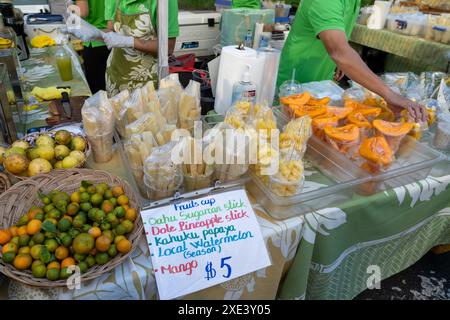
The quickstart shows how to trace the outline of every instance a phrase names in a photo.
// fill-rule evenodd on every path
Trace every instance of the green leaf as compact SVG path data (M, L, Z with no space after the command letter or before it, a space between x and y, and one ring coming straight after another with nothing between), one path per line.
M49 251L46 246L42 246L39 255L39 257L42 262L46 264L50 262L52 260L52 256L50 252Z
M89 186L93 185L93 183L89 181L84 180L81 182L81 186L84 188L88 188Z
M57 232L57 228L56 227L52 222L48 221L44 221L41 226L44 231L49 232L55 233Z

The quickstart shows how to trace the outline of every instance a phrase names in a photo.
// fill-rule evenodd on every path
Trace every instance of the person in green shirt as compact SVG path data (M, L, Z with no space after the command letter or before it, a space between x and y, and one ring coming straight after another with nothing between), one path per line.
M345 75L354 81L383 97L391 108L398 112L405 108L418 121L426 121L427 115L424 107L399 95L393 91L377 76L367 66L356 51L349 45L348 41L359 13L360 5L360 0L302 0L289 35L282 52L277 83L278 88L286 80L291 78L293 69L296 69L296 80L302 83L332 79L339 80Z
M100 90L105 90L105 78L106 64L110 51L103 42L95 41L84 42L83 57L86 77L91 91L95 93ZM92 25L100 29L107 29L107 22L105 18L105 0L78 0L74 2L80 9L80 16Z
M105 0L105 20L112 21L109 32L102 32L83 20L80 25L68 26L68 31L85 40L103 40L111 52L107 61L106 76L106 89L110 97L126 89L132 91L152 80L157 86L157 71L158 65L157 60L158 50L157 27L157 0ZM178 18L178 0L168 0L169 10L169 55L173 52L179 31Z

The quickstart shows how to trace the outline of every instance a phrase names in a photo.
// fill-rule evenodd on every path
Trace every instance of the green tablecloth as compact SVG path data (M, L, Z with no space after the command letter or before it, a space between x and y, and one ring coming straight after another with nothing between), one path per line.
M363 25L357 24L354 29L350 39L351 42L386 52L402 58L398 60L408 64L404 66L411 67L407 62L410 61L416 70L404 69L408 71L447 71L448 65L450 58L450 46L442 43L426 40L418 37L402 35L386 30L372 30Z
M56 62L55 53L57 49L56 46L39 49L30 49L30 59L21 62L22 68L25 70L21 79L25 97L29 98L34 87L38 86L43 88L53 86L71 86L71 96L90 96L91 93L77 54L70 45L64 45L65 49L72 54L73 80L69 81L62 81L60 77ZM45 120L48 116L48 108L49 102L43 102L39 104L39 108L34 110L28 111L26 115L25 127L19 128L24 132L31 128L46 126Z
M430 176L425 180L384 192L367 198L356 196L350 201L334 208L329 208L308 214L303 217L304 225L302 236L296 257L280 290L279 299L351 299L374 283L370 279L379 271L381 280L399 272L413 264L435 245L450 243L450 174L442 177Z

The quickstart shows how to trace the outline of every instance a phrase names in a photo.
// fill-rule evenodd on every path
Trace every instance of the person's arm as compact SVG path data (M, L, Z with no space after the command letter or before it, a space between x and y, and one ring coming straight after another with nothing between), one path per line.
M105 33L104 40L107 45L110 49L115 47L124 48L133 48L140 51L157 57L158 53L158 39L150 40L144 40L123 35L113 32L109 33ZM173 53L175 46L176 42L176 38L179 34L178 15L178 4L177 0L169 0L169 21L168 25L169 29L168 38L169 55ZM157 21L152 19L152 23L156 28Z
M349 44L347 40L346 35L342 30L326 30L319 33L319 36L325 46L327 51L339 69L343 71L349 78L375 93L379 95L385 99L389 106L395 109L407 109L410 114L414 117L416 121L426 121L427 117L426 111L424 107L410 100L405 98L391 90L378 76L374 74L364 62L359 55Z
M89 16L89 5L87 0L79 0L75 1L75 3L80 9L80 16L81 18L85 18Z
M147 40L147 41L136 38L134 38L134 48L145 53L150 54L156 57L157 57L158 53L158 40ZM176 42L176 38L169 38L168 44L169 50L169 56L173 53Z
M89 4L87 0L76 0L75 3L80 9L80 17L84 19L89 16L90 11L89 10ZM100 30L104 32L109 32L113 31L112 22L108 20L108 24L106 29ZM99 39L97 39L102 41L102 38Z

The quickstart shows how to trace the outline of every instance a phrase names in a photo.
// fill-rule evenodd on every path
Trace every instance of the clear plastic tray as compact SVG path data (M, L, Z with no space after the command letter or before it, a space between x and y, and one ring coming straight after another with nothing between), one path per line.
M306 174L304 188L300 194L289 197L282 197L275 194L262 182L261 178L250 172L251 181L246 184L247 189L274 219L284 219L339 204L352 198L355 193L366 196L424 179L428 176L432 168L447 160L443 154L409 137L406 138L396 155L396 162L386 171L377 175L372 175L316 137L312 137L309 141L305 157L305 170ZM280 107L274 107L273 111L277 119L277 126L281 129L288 123L288 119ZM211 127L224 119L216 115L204 117L203 121Z
M447 157L439 151L433 149L426 144L417 141L411 137L407 136L403 140L395 156L396 158L392 165L386 170L380 174L372 175L372 182L361 186L360 193L371 195L375 193L402 186L427 178L433 168L442 162L447 160Z
M260 178L251 172L250 175L252 181L246 184L246 188L272 217L276 219L283 219L308 213L315 210L319 210L328 207L350 200L357 189L365 183L369 183L371 178L368 173L354 165L344 157L335 154L331 149L326 147L322 144L316 144L314 140L308 146L305 157L305 180L302 192L298 195L287 197L278 196L270 190L268 186L263 183Z
M432 148L426 143L422 143L417 141L411 137L407 136L403 140L401 145L395 156L396 159L390 167L379 174L374 175L370 175L370 182L361 184L356 190L360 195L370 195L425 179L429 174L433 167L447 160L446 156L440 152ZM347 159L348 165L358 168L357 164L349 160L322 141L314 137L309 140L308 148L312 145L317 148L328 149L330 159L334 160L340 157ZM274 112L279 122L279 127L288 122L288 118L284 114L281 108L274 108ZM331 178L334 176L335 172L329 172ZM318 165L323 170L323 166Z

